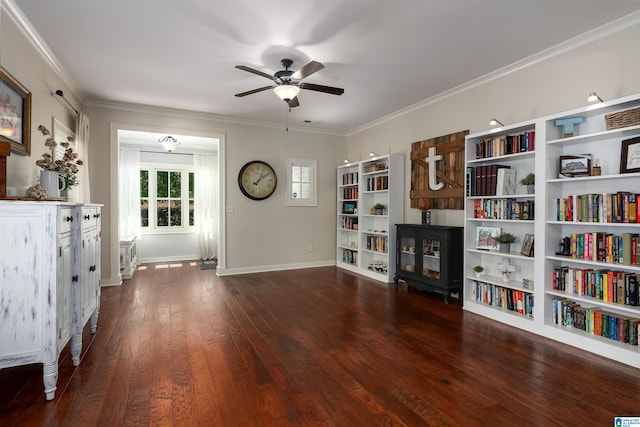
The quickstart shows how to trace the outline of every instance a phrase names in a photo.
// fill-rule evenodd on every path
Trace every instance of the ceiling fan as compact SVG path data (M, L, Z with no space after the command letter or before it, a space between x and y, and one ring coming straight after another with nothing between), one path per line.
M336 95L343 95L344 89L340 88L300 82L305 78L318 71L324 68L324 65L316 61L311 61L299 70L295 72L288 69L293 64L293 60L284 58L281 61L284 70L278 71L272 76L261 71L242 65L237 65L235 68L259 75L273 81L275 84L236 94L235 97L243 97L252 94L271 89L291 107L296 107L300 105L297 96L301 89L311 90Z

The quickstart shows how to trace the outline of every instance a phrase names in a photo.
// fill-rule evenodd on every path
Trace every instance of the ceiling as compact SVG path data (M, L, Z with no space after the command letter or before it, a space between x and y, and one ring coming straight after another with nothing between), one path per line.
M273 0L266 2L255 0L122 0L100 1L72 0L4 0L5 4L17 6L40 35L73 84L81 99L131 103L196 111L238 119L347 132L509 65L640 9L640 2L631 0L401 0L393 2L378 0ZM303 82L345 88L342 96L303 90L299 96L300 106L288 112L287 105L270 90L243 97L234 94L269 85L270 81L261 76L233 68L241 64L271 74L282 68L279 61L284 58L292 58L294 71L314 59L326 66Z

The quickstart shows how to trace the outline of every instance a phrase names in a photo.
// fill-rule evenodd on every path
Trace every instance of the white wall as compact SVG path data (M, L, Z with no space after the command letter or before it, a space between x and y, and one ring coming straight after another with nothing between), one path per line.
M378 122L348 135L347 158L352 159L364 159L371 150L379 153L406 152L405 222L410 223L420 223L420 210L410 208L409 192L410 188L410 157L411 143L455 132L466 130L475 133L489 128L488 122L493 116L507 125L558 112L584 106L589 92L595 91L606 100L633 94L640 93L640 24L637 17L624 29L605 28L586 37L566 43L557 50L534 58L536 63L523 67L521 63L501 75L497 73L485 82L470 83L468 89L426 101L399 114L382 119ZM432 223L443 225L463 225L463 210L435 210L432 214Z
M90 156L93 202L104 203L103 218L102 272L105 283L118 282L119 272L117 254L110 243L117 238L114 219L109 220L117 211L110 201L113 185L109 178L113 169L112 152L116 139L111 130L112 123L126 123L151 128L174 129L182 134L201 136L206 132L224 135L224 158L226 198L221 205L234 211L225 214L226 245L223 249L225 256L218 268L218 274L226 274L330 264L335 263L335 203L336 167L345 156L347 139L343 136L309 132L291 128L258 126L214 120L210 115L163 109L117 104L94 103L86 103L84 110L91 120L91 148ZM315 158L318 163L318 207L285 207L286 161L288 157ZM253 201L243 196L237 185L237 174L243 164L254 159L264 160L275 168L278 179L278 186L273 196L263 201ZM308 245L314 246L311 254L307 250Z
M41 158L42 153L51 151L44 146L45 139L37 129L38 125L42 124L53 132L53 116L69 128L75 131L75 114L51 94L60 88L74 105L79 105L78 101L70 94L70 90L61 76L51 69L24 36L4 9L0 18L1 61L0 65L32 93L31 132L31 156L22 156L12 153L7 162L7 185L25 189L38 183L40 168L35 165L35 161Z

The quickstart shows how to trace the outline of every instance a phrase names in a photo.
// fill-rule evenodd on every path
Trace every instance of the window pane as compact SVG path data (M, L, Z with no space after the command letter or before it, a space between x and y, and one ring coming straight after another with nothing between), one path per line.
M301 175L300 170L301 168L298 166L292 166L292 181L297 182L301 181L300 180Z
M189 198L193 198L194 196L194 174L195 173L191 172L189 174Z
M149 205L148 200L142 199L141 200L141 226L144 227L148 227L149 225Z
M306 182L307 183L311 181L310 170L310 168L308 167L301 167L301 177L300 181L302 182Z
M193 226L195 225L194 216L194 200L192 199L190 200L189 201L189 226Z
M311 196L311 185L307 183L305 184L301 184L301 198L305 199L309 199Z
M156 176L157 174L157 197L168 197L169 193L168 192L168 172L166 171L157 171Z
M140 173L140 189L141 197L145 197L145 198L149 196L148 191L148 185L149 171L147 170L141 170Z
M300 198L301 194L301 184L299 183L295 183L295 182L291 184L292 190L292 198L295 199Z
M181 197L181 172L177 172L174 171L170 172L170 197L174 198L178 198Z
M157 203L157 227L164 227L168 226L169 222L169 203L167 199L159 200L158 198Z
M182 204L180 200L172 200L170 204L170 221L171 219L170 226L182 226Z

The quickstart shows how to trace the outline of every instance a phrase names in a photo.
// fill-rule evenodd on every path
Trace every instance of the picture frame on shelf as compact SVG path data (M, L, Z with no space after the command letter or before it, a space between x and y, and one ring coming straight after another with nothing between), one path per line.
M587 176L591 176L591 154L580 154L578 155L564 155L559 157L559 178L570 178Z
M30 139L31 119L31 92L2 67L0 67L0 121L2 122L0 126L0 140L9 142L13 153L26 156L30 155L31 149Z
M626 173L633 173L640 172L640 137L634 138L622 141L621 151L620 172L621 174Z
M356 214L356 203L354 202L343 202L342 207L342 213L345 214Z
M508 168L501 168L497 170L497 179L496 194L497 196L506 195L515 195L517 183L516 178L516 170Z
M528 257L532 257L534 254L534 235L530 234L525 234L521 250L521 254Z
M491 250L499 250L499 242L494 238L501 233L501 228L497 227L492 227L478 226L476 230L476 249Z

